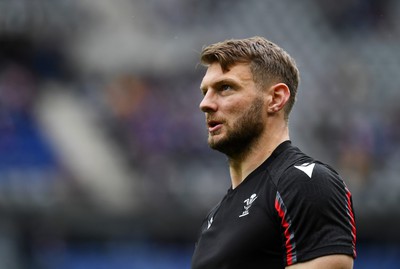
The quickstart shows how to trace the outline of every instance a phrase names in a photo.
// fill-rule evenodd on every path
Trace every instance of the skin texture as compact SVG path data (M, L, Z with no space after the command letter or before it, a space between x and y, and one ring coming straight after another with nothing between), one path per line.
M331 255L329 256L325 256L317 258L307 262L301 263L286 267L288 269L318 269L322 268L327 269L349 269L353 268L353 258L349 256L345 255Z
M282 142L289 139L287 123L284 119L283 108L289 97L289 90L284 83L272 83L263 88L258 87L254 81L248 64L237 64L231 67L229 71L225 71L216 63L209 66L200 87L204 97L200 104L200 108L205 114L208 130L208 142L211 147L226 154L229 160L229 165L233 188L239 185L245 177L269 157L273 150Z
M203 94L203 98L199 106L205 115L208 132L208 143L210 147L223 153L228 157L232 188L236 188L249 174L268 158L276 147L283 142L289 139L288 123L284 113L284 108L290 97L290 92L287 85L273 80L262 87L254 82L249 63L238 63L230 66L228 70L223 70L219 63L213 63L209 65L200 87ZM353 258L345 255L331 255L317 258L313 260L286 267L290 269L322 269L353 269Z
M241 155L245 154L247 145L252 144L264 130L263 109L264 102L261 93L255 90L249 94L244 90L250 88L256 88L250 77L246 72L239 73L242 68L237 69L239 80L234 80L229 77L221 81L217 80L212 89L203 91L205 95L200 107L206 114L207 121L211 127L216 126L215 128L210 128L208 142L211 148L222 152L232 158L237 158Z

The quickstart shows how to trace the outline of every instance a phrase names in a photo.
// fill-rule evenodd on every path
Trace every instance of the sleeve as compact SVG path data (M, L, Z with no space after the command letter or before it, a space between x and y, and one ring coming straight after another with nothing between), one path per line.
M284 173L279 182L276 194L275 203L275 209L277 214L280 227L282 241L282 245L285 255L285 265L291 265L300 262L304 262L322 256L334 254L344 254L356 257L356 250L355 246L356 238L356 232L355 219L352 201L351 194L344 182L336 172L327 166L319 163L312 163L291 167Z

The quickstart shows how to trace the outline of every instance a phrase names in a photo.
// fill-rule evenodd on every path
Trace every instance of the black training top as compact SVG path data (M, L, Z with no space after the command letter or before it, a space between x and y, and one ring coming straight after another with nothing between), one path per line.
M192 260L192 269L252 269L261 268L276 269L322 256L333 254L346 254L356 257L355 243L356 239L356 230L351 195L345 184L338 174L330 167L309 157L292 145L290 141L286 141L279 146L266 161L256 169L238 186L234 189L229 189L225 196L217 206L213 208L203 222Z

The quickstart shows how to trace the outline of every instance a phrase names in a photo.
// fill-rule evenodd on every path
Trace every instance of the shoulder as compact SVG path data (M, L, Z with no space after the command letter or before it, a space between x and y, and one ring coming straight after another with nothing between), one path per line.
M299 149L291 145L287 145L285 149L277 156L272 165L268 167L268 176L275 186L277 192L277 196L281 196L286 203L294 203L296 206L298 202L312 202L313 206L317 205L313 202L322 202L345 198L348 191L344 182L339 174L330 166L322 162L316 160L305 154Z
M283 223L289 223L283 226L285 233L292 235L295 249L288 253L296 258L296 262L302 262L327 255L336 254L345 254L355 257L355 233L356 235L354 216L351 200L351 194L337 172L328 166L319 162L303 164L299 163L287 169L280 179L277 189L277 195L276 210ZM288 258L288 265L292 263Z
M296 207L301 206L311 207L315 209L323 210L329 205L327 204L335 205L338 200L345 201L347 196L348 190L343 180L337 172L327 165L317 161L307 163L297 163L286 169L285 173L283 173L277 186L277 190L284 200L289 204Z
M325 188L323 189L329 189L335 186L341 188L341 189L345 188L344 182L340 175L334 169L328 165L318 161L311 160L306 162L300 161L293 164L284 171L281 176L278 183L279 189L290 187L291 190L296 186L302 188L314 187L320 186Z

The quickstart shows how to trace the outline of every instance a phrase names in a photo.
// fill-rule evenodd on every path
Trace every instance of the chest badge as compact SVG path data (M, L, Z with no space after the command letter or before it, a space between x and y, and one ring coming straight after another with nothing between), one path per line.
M239 214L239 217L243 217L249 214L249 210L253 203L258 197L255 193L251 195L249 199L248 197L245 201L244 199L244 210L240 216Z

